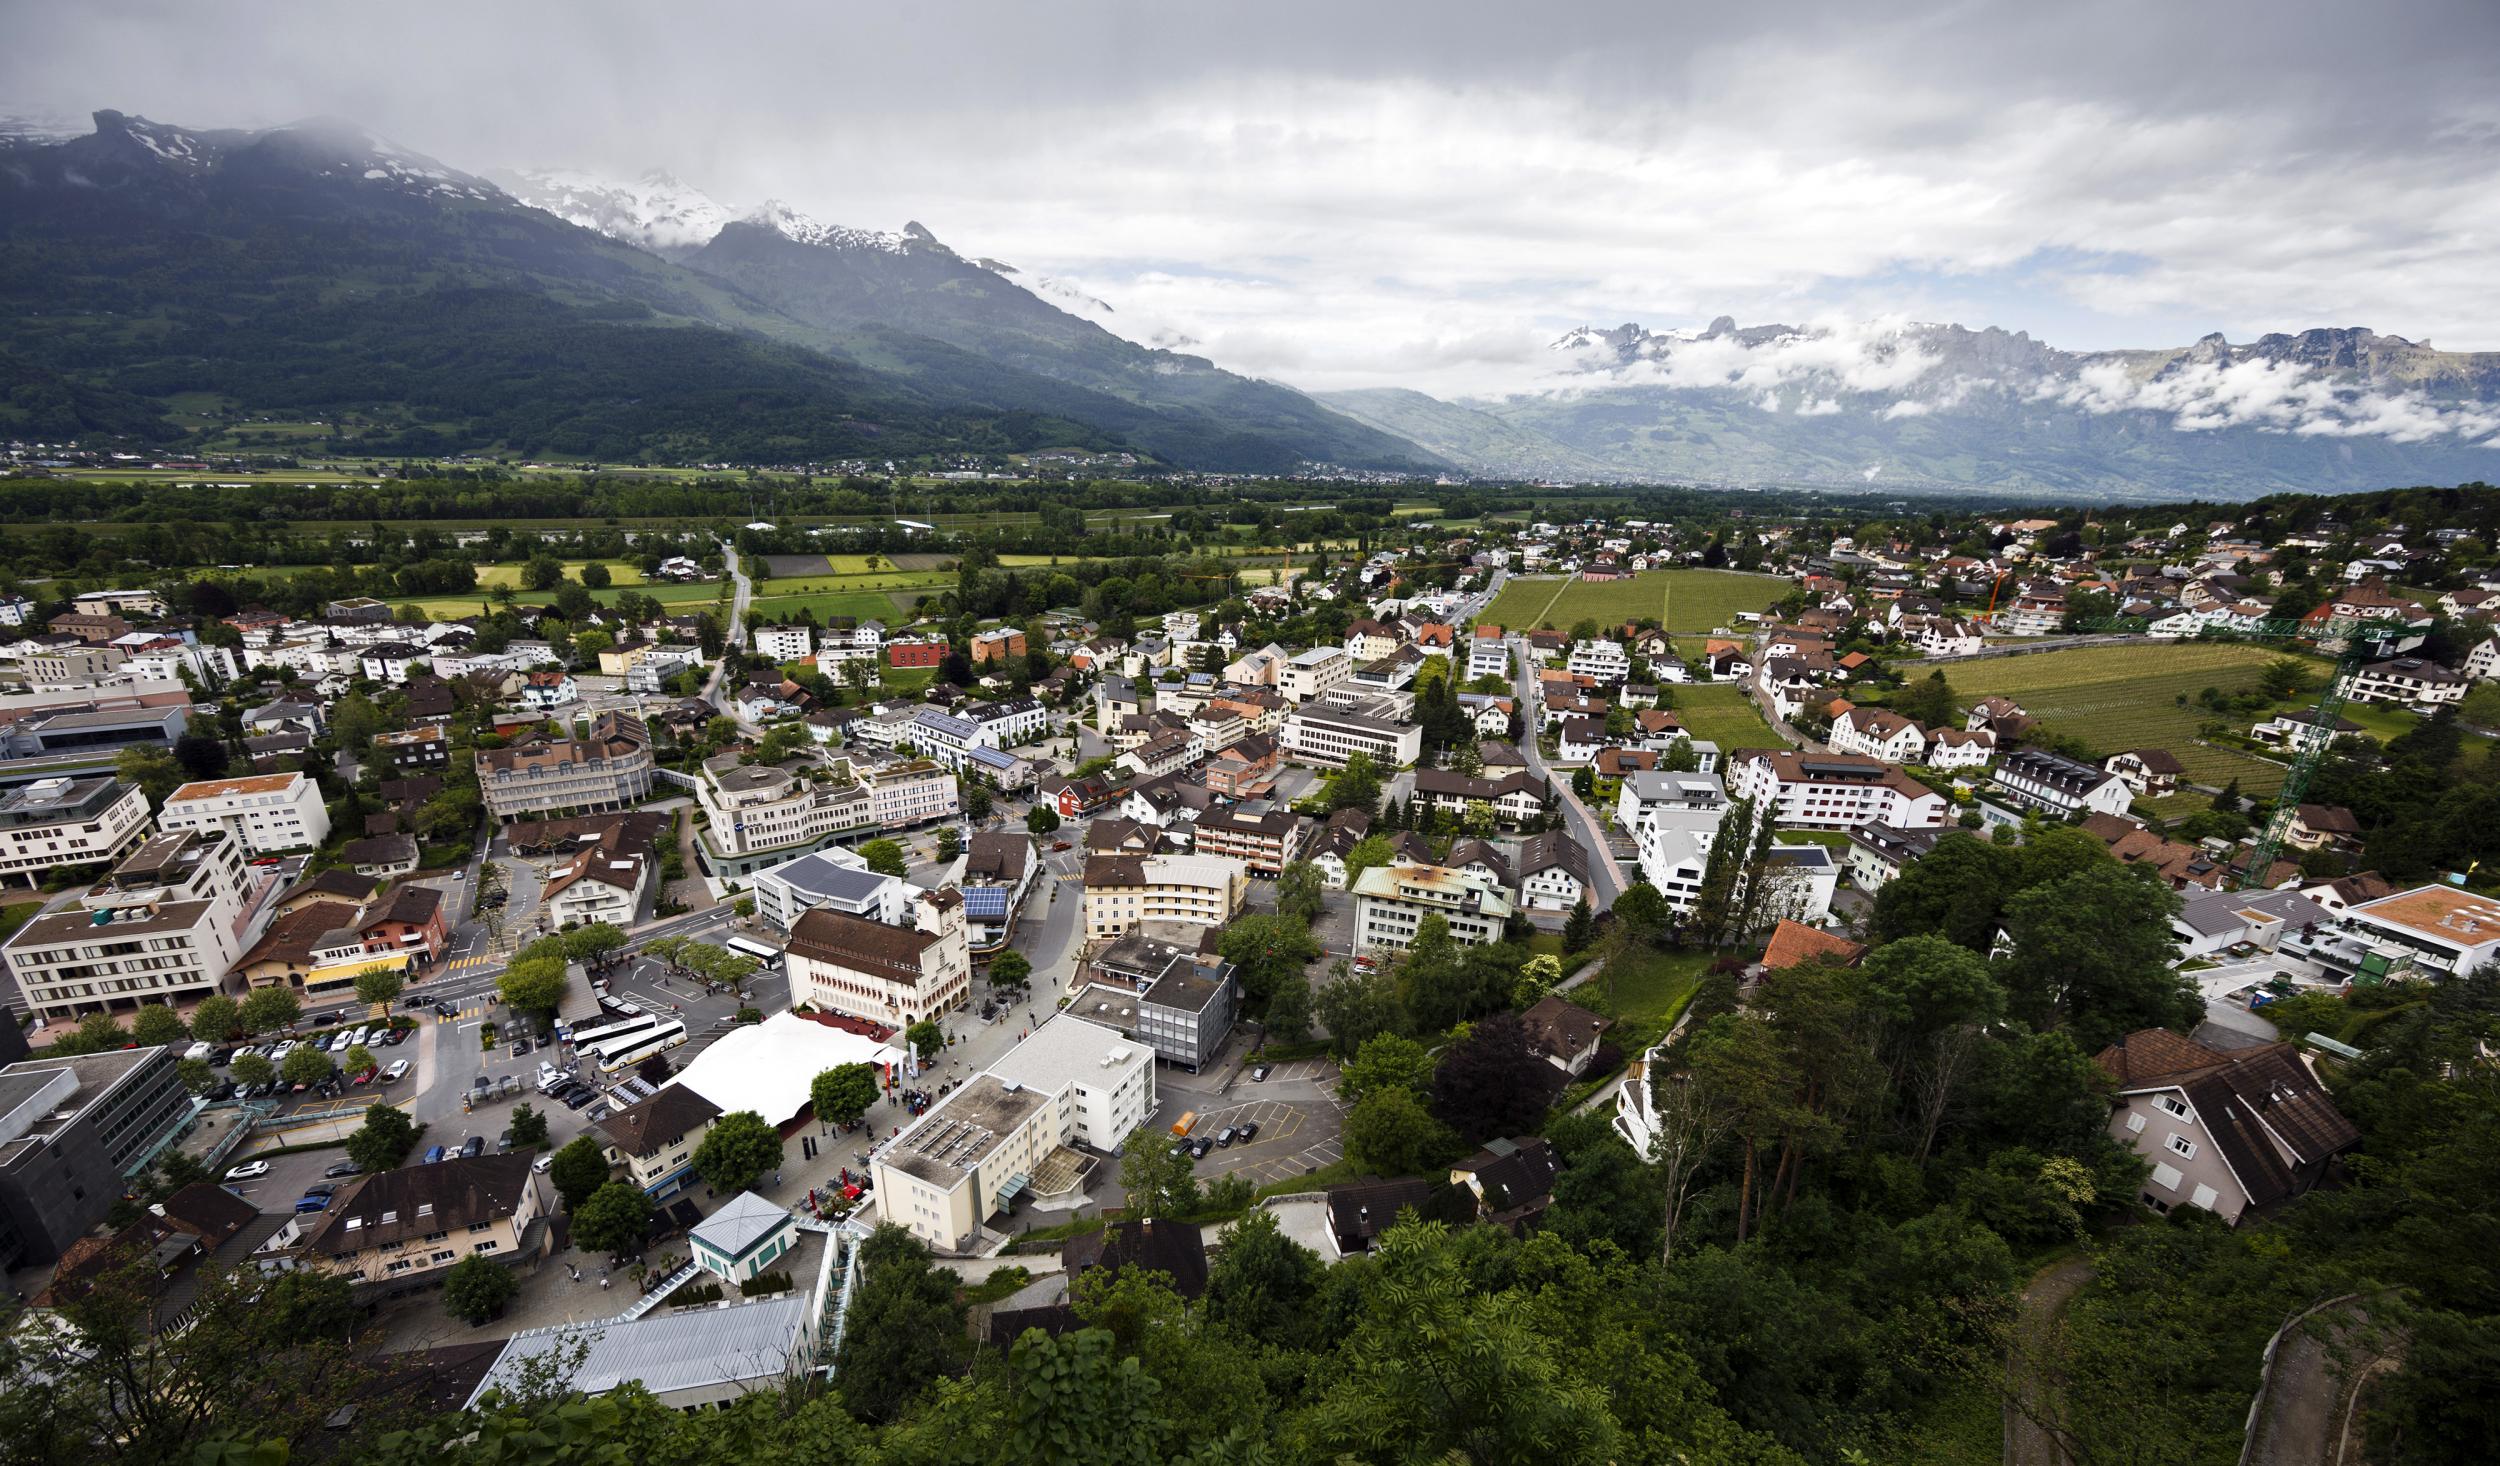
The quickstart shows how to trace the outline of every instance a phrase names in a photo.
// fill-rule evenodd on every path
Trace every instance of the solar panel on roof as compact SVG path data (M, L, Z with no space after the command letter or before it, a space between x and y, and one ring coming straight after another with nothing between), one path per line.
M1007 915L1009 891L1002 887L970 887L963 890L967 916L974 919L1002 919Z

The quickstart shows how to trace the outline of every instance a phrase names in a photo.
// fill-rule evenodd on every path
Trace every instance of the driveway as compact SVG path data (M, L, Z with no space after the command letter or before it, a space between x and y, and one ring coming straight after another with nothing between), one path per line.
M2051 1360L2061 1329L2063 1308L2094 1275L2088 1258L2070 1258L2039 1272L2024 1290L2006 1368L2007 1401L2003 1408L2004 1466L2073 1466L2060 1437L2039 1422L2043 1419L2057 1421L2064 1410L2044 1366Z

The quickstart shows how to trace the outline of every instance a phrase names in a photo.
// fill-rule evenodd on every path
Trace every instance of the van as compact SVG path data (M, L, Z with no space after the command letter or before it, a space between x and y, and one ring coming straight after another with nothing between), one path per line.
M1184 1114L1171 1128L1173 1135L1181 1137L1189 1136L1199 1117L1195 1110Z
M183 1056L186 1061L208 1061L215 1050L211 1044L204 1042L195 1042L188 1047Z

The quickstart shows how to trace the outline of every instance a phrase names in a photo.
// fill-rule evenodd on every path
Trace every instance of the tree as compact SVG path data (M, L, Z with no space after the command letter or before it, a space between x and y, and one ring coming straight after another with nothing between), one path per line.
M1377 812L1383 781L1377 767L1369 755L1358 751L1349 755L1346 764L1327 779L1324 791L1324 801L1329 812L1358 808L1367 813Z
M1354 844L1344 857L1347 889L1352 889L1366 869L1391 864L1394 858L1393 848L1385 835L1374 834L1366 836Z
M177 1061L177 1076L188 1092L194 1095L203 1094L216 1085L215 1069L205 1060L185 1059Z
M1629 940L1644 945L1653 945L1663 939L1674 919L1674 912L1660 893L1646 881L1636 881L1626 888L1613 902L1612 913L1618 926Z
M881 837L864 843L859 848L858 852L872 871L899 879L908 873L908 865L902 847L894 839Z
M301 1017L302 1003L297 994L285 985L253 989L241 1002L238 1014L241 1025L247 1033L256 1034L289 1027Z
M1427 1032L1447 1028L1474 1012L1479 995L1468 981L1469 974L1446 918L1437 913L1423 916L1396 967L1404 1011L1415 1025Z
M553 555L542 554L531 557L521 568L521 588L526 591L544 591L553 589L563 582L563 563Z
M645 1191L628 1181L610 1180L603 1185L572 1213L572 1231L576 1243L590 1249L620 1255L633 1251L644 1241L654 1206Z
M400 972L388 967L376 966L358 973L353 982L359 1000L375 1007L386 1009L404 990L405 982Z
M1957 722L1955 714L1956 698L1943 671L1931 671L1926 678L1907 684L1893 694L1889 701L1891 709L1902 717L1930 728L1952 726Z
M1286 1044L1303 1042L1310 1034L1314 1001L1311 985L1306 975L1294 972L1282 978L1271 993L1263 1021L1268 1041Z
M521 958L517 956L497 979L497 988L504 1001L517 1011L546 1017L553 1015L562 1002L567 982L567 963L562 956Z
M1675 1241L1702 1174L1733 1126L1734 1113L1710 1087L1696 1083L1689 1074L1654 1072L1644 1076L1649 1085L1656 1124L1646 1158L1655 1172L1663 1204L1660 1249L1661 1263L1673 1261Z
M988 970L987 979L993 990L1020 996L1028 991L1032 970L1032 963L1022 952L1010 949L992 959Z
M511 1271L483 1254L472 1253L456 1263L445 1273L443 1285L445 1307L452 1315L475 1325L481 1325L496 1316L518 1291L518 1283Z
M1376 1034L1400 1031L1408 1022L1395 974L1384 967L1368 973L1356 974L1335 971L1331 981L1317 990L1315 1008L1320 1024L1328 1030L1331 1051L1341 1059L1352 1056L1364 1042Z
M1364 1041L1353 1058L1342 1065L1338 1089L1339 1098L1349 1105L1383 1089L1402 1088L1421 1098L1431 1081L1435 1060L1420 1042L1395 1034L1379 1034Z
M963 840L960 828L950 825L940 828L936 837L938 860L951 862L961 853Z
M811 1083L811 1098L817 1119L822 1123L846 1127L858 1122L879 1097L879 1086L875 1067L866 1063L853 1063L827 1069L819 1073Z
M360 1127L348 1137L345 1148L347 1156L361 1171L370 1174L391 1170L397 1167L419 1139L419 1128L405 1112L391 1105L377 1103L367 1107Z
M891 1421L933 1381L952 1377L972 1354L954 1275L935 1266L927 1246L891 1222L881 1224L859 1250L862 1274L834 1365L841 1397L852 1413L871 1421Z
M1194 1172L1195 1160L1188 1150L1151 1126L1142 1126L1130 1133L1122 1150L1120 1179L1127 1198L1127 1215L1136 1218L1177 1218L1197 1210L1201 1200Z
M783 1160L782 1140L776 1130L754 1111L735 1111L716 1119L693 1155L692 1167L712 1189L725 1194L749 1188L762 1173L780 1168Z
M2134 1030L2148 1027L2191 1028L2205 1011L2193 980L2176 972L2177 951L2170 929L2181 899L2149 871L2104 860L2095 867L2019 893L2006 903L2004 927L2013 949L2003 962L2004 981L2014 997L2013 1012L2036 1028L2067 1026L2087 1051L2094 1051Z
M2287 700L2301 696L2311 686L2311 674L2308 665L2298 658L2285 656L2272 659L2259 671L2259 688L2267 697L2279 701Z
M903 1035L917 1055L920 1063L924 1066L932 1062L945 1046L944 1033L933 1019L923 1019L909 1026Z
M1029 832L1036 836L1046 836L1058 830L1062 822L1056 808L1048 804L1037 804L1026 814L1025 825Z
M1222 1249L1211 1263L1204 1297L1208 1320L1228 1327L1265 1346L1280 1347L1311 1337L1311 1307L1325 1280L1328 1267L1317 1254L1282 1234L1276 1212L1260 1209L1246 1214L1224 1232Z
M561 934L560 940L563 954L572 961L595 964L629 944L627 933L613 923L593 922ZM749 906L741 915L752 915L751 898L740 897Z
M1536 1051L1525 1023L1515 1014L1503 1013L1476 1023L1468 1034L1443 1054L1432 1078L1431 1113L1469 1143L1534 1133L1555 1095L1554 1068Z
M594 590L608 588L612 581L612 573L607 565L600 561L591 561L583 566L579 574L580 584L588 589Z
M610 1166L597 1139L586 1133L556 1151L550 1163L549 1177L569 1211L575 1210L609 1181Z
M1300 973L1320 952L1306 925L1279 914L1257 914L1238 918L1224 929L1218 946L1225 959L1236 966L1246 1006L1261 1012L1278 983L1288 974Z
M286 1055L280 1066L280 1078L287 1084L300 1088L319 1084L331 1078L336 1072L336 1066L327 1052L309 1045L300 1045Z
M239 1008L235 1000L223 994L212 994L198 1001L192 1012L191 1029L196 1038L213 1043L224 1042L242 1033Z
M1307 861L1297 860L1286 865L1278 875L1276 886L1279 914L1307 924L1319 921L1326 913L1325 878L1319 868Z
M1575 954L1589 947L1594 935L1594 916L1584 891L1566 920L1562 936L1563 950L1569 954Z
M134 1015L131 1031L131 1040L143 1047L163 1047L182 1042L189 1037L189 1030L181 1018L170 1006L160 1003L143 1005Z
M230 1072L237 1083L246 1087L273 1084L276 1078L276 1067L268 1059L258 1054L242 1054L235 1057L230 1067Z
M531 1105L525 1102L515 1106L510 1117L509 1126L512 1148L516 1150L530 1150L545 1146L550 1138L548 1119Z
M341 1057L340 1069L350 1075L365 1073L379 1066L368 1046L351 1044Z
M1395 1086L1374 1092L1352 1108L1344 1125L1345 1147L1364 1169L1387 1177L1423 1174L1444 1162L1456 1149L1456 1140L1446 1126L1432 1116L1411 1090Z
M961 801L965 817L976 823L987 820L994 809L994 798L988 787L979 783L971 783L962 789Z

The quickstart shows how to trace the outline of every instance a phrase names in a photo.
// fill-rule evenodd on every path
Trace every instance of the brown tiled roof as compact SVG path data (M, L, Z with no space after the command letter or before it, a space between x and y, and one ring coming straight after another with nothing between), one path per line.
M935 935L824 908L809 910L792 928L788 952L841 967L917 982L922 975L921 956L938 939Z
M1587 1048L1608 1027L1608 1021L1602 1016L1571 1003L1558 995L1549 994L1519 1015L1533 1047L1548 1058L1566 1060Z
M310 896L336 897L352 904L360 903L372 895L378 884L376 878L359 874L345 867L335 867L318 873L298 883L276 898L282 904Z
M1829 956L1848 966L1857 962L1868 949L1863 945L1832 933L1784 918L1777 925L1762 957L1762 966L1769 971L1779 971L1817 957Z
M236 966L246 968L269 962L281 962L291 965L309 965L313 949L329 937L351 931L356 921L356 908L350 904L324 900L305 905L283 915L273 922L255 945L237 960Z
M532 1157L523 1151L506 1154L451 1158L362 1177L348 1183L329 1212L323 1213L307 1240L310 1249L336 1257L375 1247L395 1245L439 1231L458 1231L470 1225L512 1217L531 1182Z
M2145 1029L2129 1034L2095 1055L2095 1062L2117 1080L2121 1088L2135 1088L2208 1070L2230 1062L2225 1054L2165 1029Z

